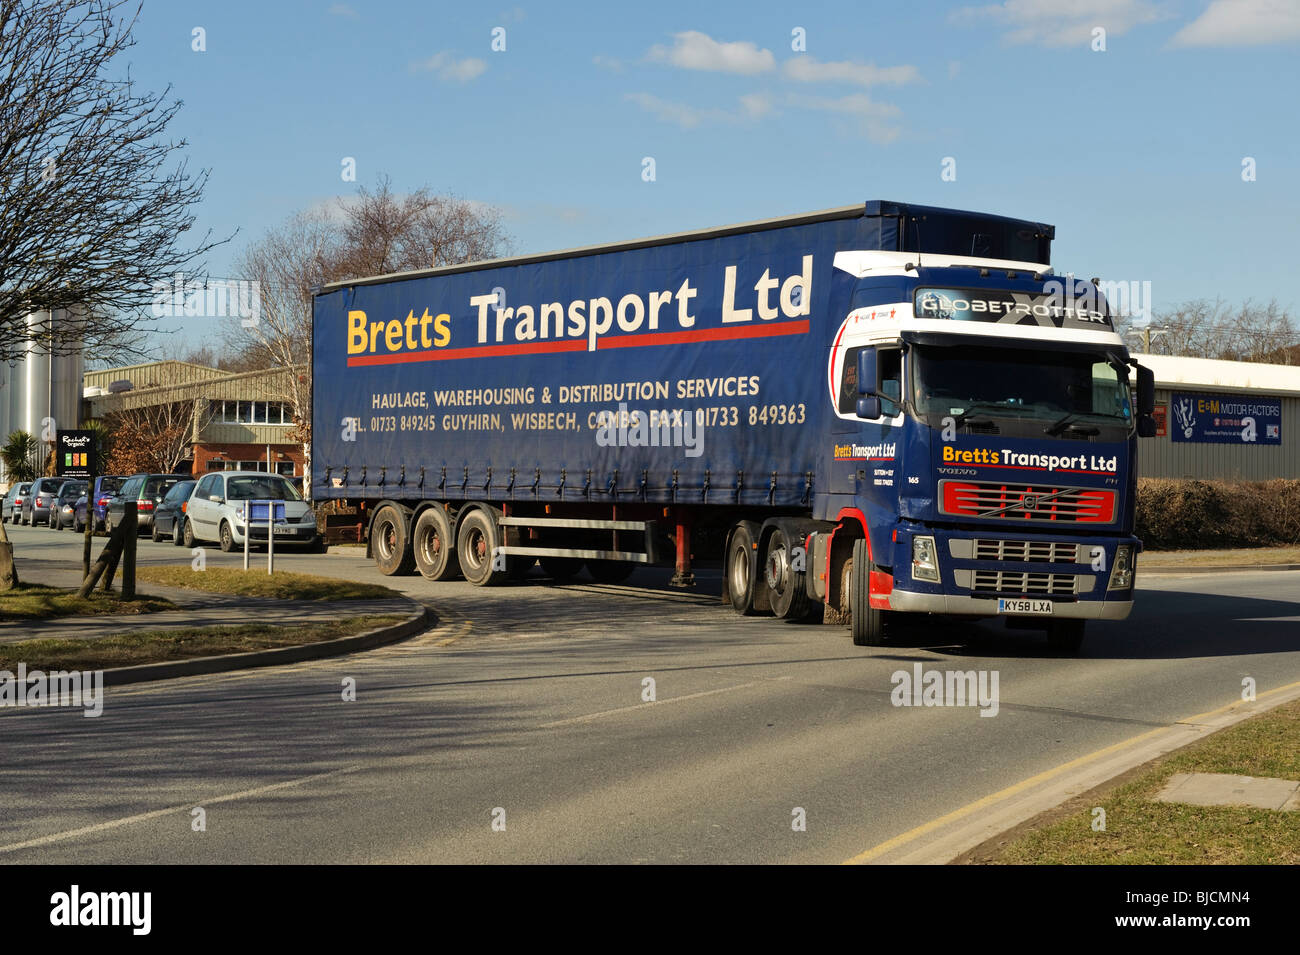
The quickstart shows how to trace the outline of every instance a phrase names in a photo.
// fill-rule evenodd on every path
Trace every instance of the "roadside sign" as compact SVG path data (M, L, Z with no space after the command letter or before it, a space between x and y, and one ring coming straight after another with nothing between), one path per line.
M93 475L95 432L87 430L61 430L56 433L56 476L72 479L89 480Z
M1173 393L1171 397L1173 426L1170 437L1175 442L1281 445L1282 399L1240 394L1195 394Z

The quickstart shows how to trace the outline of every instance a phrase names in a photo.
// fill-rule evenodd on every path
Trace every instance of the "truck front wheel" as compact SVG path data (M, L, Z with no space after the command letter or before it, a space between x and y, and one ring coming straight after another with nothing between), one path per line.
M882 646L885 642L885 612L870 606L869 591L870 572L872 564L868 554L866 539L859 539L854 542L851 568L847 575L850 586L851 631L854 644L858 646Z
M412 570L415 561L411 551L408 527L404 517L397 507L390 504L381 507L373 519L370 530L371 552L377 567L386 576L406 574Z
M451 580L461 571L453 545L453 531L447 513L440 507L432 507L422 511L416 521L412 536L412 549L417 570L426 578L434 581Z

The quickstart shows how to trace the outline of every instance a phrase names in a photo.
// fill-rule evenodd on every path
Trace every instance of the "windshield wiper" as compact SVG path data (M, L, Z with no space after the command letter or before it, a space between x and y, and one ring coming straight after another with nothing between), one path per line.
M1100 429L1094 426L1077 425L1076 420L1082 413L1072 412L1067 414L1050 426L1044 428L1042 432L1054 437L1068 429L1089 436L1095 436L1100 434Z
M1014 410L1005 406L991 403L977 403L972 405L964 411L952 416L957 425L965 424L972 414L978 410L989 411L1000 413Z

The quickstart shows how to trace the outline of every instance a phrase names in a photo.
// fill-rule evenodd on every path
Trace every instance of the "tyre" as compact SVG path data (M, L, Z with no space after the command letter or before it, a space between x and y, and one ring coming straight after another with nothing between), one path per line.
M854 644L858 646L882 646L885 641L885 629L884 612L870 606L869 593L870 572L872 568L865 538L854 541L852 561L854 565L849 575L850 593L851 630Z
M61 521L56 513L52 510L47 524L50 529L58 530L62 529Z
M435 506L422 511L416 520L412 535L412 551L416 567L420 574L429 580L438 581L454 579L461 570L455 548L451 519L443 508Z
M381 506L370 524L371 552L377 568L386 576L409 574L414 567L414 558L411 552L409 527L406 518L396 506L390 504Z
M794 547L784 531L778 527L769 536L764 559L764 582L768 589L771 608L775 616L788 620L802 620L809 615L811 604L806 592L804 571L795 569Z
M194 548L198 542L193 532L192 521L186 519L183 530L183 545L188 548Z
M220 525L219 532L219 541L220 549L224 552L232 552L235 548L232 530L228 521L223 520Z
M1047 633L1048 644L1054 650L1060 653L1073 655L1079 653L1084 639L1086 621L1079 619L1060 619L1049 622Z
M181 546L184 542L183 529L183 518L179 518L173 524L172 542L174 546Z
M586 567L588 572L595 582L605 584L618 584L624 582L636 570L636 563L628 561L593 560L587 560Z
M770 607L765 583L758 572L755 547L760 531L759 525L752 521L739 521L733 526L727 547L725 566L727 588L733 610L743 616L751 616L759 614Z
M568 582L580 572L584 563L583 559L579 558L551 556L540 557L540 564L544 573L554 581L559 583Z
M499 530L491 514L480 508L475 508L461 520L457 538L457 554L462 572L466 580L477 586L488 586L500 583L508 576L506 568L499 566L504 562L496 559L496 553L501 544Z
M150 538L152 542L157 543L161 542L161 536L159 532L157 519L151 522Z

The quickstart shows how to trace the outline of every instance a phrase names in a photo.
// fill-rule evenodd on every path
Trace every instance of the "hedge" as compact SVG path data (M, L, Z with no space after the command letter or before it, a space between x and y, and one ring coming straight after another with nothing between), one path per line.
M1154 479L1140 479L1138 489L1136 514L1137 534L1147 548L1162 550L1300 545L1300 480L1279 479L1262 482L1236 482Z

